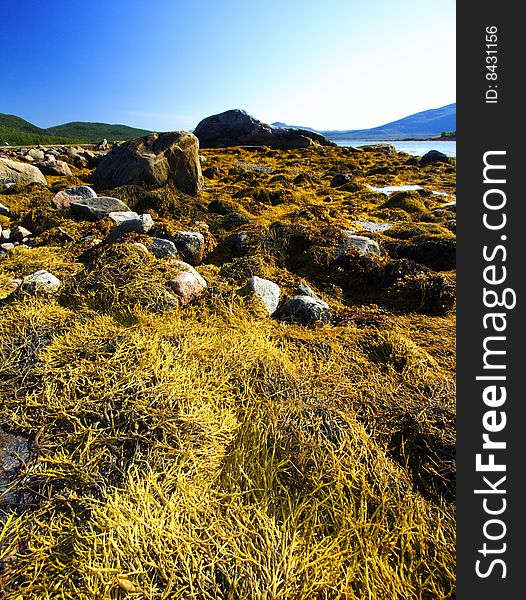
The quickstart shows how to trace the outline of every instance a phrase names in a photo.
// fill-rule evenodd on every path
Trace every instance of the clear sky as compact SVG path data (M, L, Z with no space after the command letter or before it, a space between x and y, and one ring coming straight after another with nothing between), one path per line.
M202 118L232 108L243 108L264 122L280 121L322 129L356 129L376 126L417 112L456 102L455 0L443 0L439 3L405 0L0 0L0 38L2 45L2 66L0 70L0 112L15 114L43 128L71 121L96 121L126 124L153 130L192 129Z

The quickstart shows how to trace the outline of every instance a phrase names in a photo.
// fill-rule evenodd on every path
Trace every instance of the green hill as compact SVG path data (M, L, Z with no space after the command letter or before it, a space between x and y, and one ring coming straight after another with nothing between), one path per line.
M131 140L149 134L149 131L118 124L92 123L87 122L73 122L65 124L51 127L46 130L49 134L81 139L88 143L96 143L105 138L109 141L118 140Z
M110 141L119 140L129 140L146 135L151 131L130 127L125 125L83 122L74 122L43 129L15 115L0 113L0 145L20 145L55 144L96 143L105 138Z
M28 133L41 134L45 135L45 131L29 122L19 117L18 116L0 113L0 127Z
M69 144L80 143L83 141L79 139L73 139L68 137L47 135L44 129L44 133L34 133L0 125L0 145L22 146L25 145L36 145Z

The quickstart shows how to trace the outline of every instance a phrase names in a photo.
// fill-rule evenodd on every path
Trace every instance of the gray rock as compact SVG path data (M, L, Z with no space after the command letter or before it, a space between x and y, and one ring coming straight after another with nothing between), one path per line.
M89 220L99 220L107 216L112 212L121 212L123 211L130 212L130 208L125 203L118 199L104 196L102 197L76 199L70 203L70 208L72 213L77 216Z
M178 257L178 253L177 249L175 245L172 241L160 238L153 237L150 245L148 249L152 254L158 258L163 258L169 256L176 258Z
M7 242L3 242L5 243L0 244L0 248L5 252L9 252L11 250L15 248L15 246L13 243Z
M11 216L11 212L9 208L6 206L2 204L0 204L0 215L3 216L9 217Z
M198 153L199 144L197 138L191 133L180 131L179 132L155 133L120 145L112 150L101 159L92 177L93 182L97 187L110 188L130 184L134 184L150 187L158 187L170 182L182 191L191 195L196 195L202 187L203 181Z
M200 232L186 231L180 231L169 237L170 239L175 245L178 251L182 256L185 262L195 266L201 263L204 257L204 252L205 238Z
M291 148L302 148L317 145L324 145L335 146L336 144L330 141L322 135L309 130L275 127L261 122L253 117L243 110L235 109L207 117L198 124L194 131L199 140L201 147L221 147L243 145L261 145L284 149Z
M42 150L34 148L28 151L27 155L30 156L33 160L38 161L43 161L45 157L45 153Z
M154 223L152 218L149 214L139 215L135 213L131 212L129 213L110 213L109 217L115 219L114 215L120 215L116 218L121 219L123 215L127 214L132 216L116 222L120 223L109 233L106 239L106 243L110 243L115 241L127 233L133 232L145 234L153 227Z
M32 274L23 278L20 288L23 290L31 292L39 292L49 294L57 293L61 285L61 281L51 273L45 270L40 270Z
M281 293L280 287L274 282L253 275L249 280L245 286L240 290L240 294L245 296L252 295L258 298L264 305L270 314L273 314L276 310L279 304Z
M317 300L319 299L312 289L306 284L305 283L301 283L297 286L296 290L296 294L300 296L307 296Z
M349 248L356 248L361 255L376 254L380 255L381 251L376 241L364 236L353 235L350 231L345 230L342 232L344 235L344 241L341 245L336 256L344 255Z
M47 186L47 181L42 173L39 169L32 165L22 163L7 159L0 159L0 183L20 182L27 183L39 183Z
M44 175L53 176L71 176L72 174L71 170L66 162L61 160L48 160L50 161L40 162L35 165Z
M11 236L11 230L9 229L2 229L2 231L0 231L0 241L5 242L9 241L9 240Z
M296 322L304 324L308 324L317 322L326 323L330 322L330 312L327 303L319 299L301 295L290 298L283 303L274 314L274 317L281 321L290 322Z
M108 217L112 220L118 225L126 221L135 220L139 218L139 216L136 212L132 211L117 211L109 213Z
M96 192L89 186L74 186L76 187L67 188L59 191L52 200L52 205L56 208L61 209L65 209L69 208L71 202L79 199L96 198L97 196Z

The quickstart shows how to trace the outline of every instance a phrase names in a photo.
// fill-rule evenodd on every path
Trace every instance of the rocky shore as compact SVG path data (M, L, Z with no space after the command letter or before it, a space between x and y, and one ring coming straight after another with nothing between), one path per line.
M402 590L448 598L454 591L454 387L455 223L455 161L435 151L419 158L396 152L392 146L338 147L309 133L268 127L239 110L204 119L193 133L171 131L112 146L3 149L0 153L0 369L3 397L0 416L0 489L4 519L2 588L9 597L49 598L57 576L68 593L80 590L78 597L181 597L190 580L195 597L263 597L258 592L277 586L271 598L317 597L330 586L332 597L360 598L368 588L378 586L391 598ZM386 193L370 189L408 185L420 188Z

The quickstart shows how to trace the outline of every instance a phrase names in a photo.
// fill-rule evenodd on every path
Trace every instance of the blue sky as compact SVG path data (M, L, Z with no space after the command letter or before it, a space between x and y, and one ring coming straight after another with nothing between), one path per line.
M16 114L44 128L73 120L122 123L154 130L193 129L202 118L232 108L243 108L264 122L280 121L323 129L348 129L372 127L426 109L435 108L455 101L455 0L443 0L438 4L412 0L201 0L0 0L0 35L3 57L0 78L0 112Z

